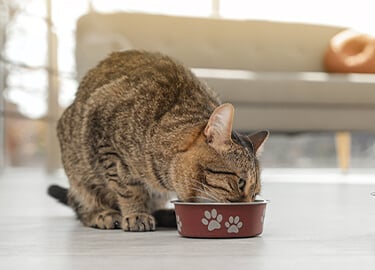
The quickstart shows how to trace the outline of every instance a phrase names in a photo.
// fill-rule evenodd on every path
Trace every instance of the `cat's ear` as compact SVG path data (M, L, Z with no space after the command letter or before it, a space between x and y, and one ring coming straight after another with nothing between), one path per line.
M264 143L265 143L269 136L269 131L265 131L260 131L252 134L248 136L254 148L254 152L255 152L257 157L259 157L261 154L263 150Z
M231 143L231 138L232 126L233 122L234 110L233 105L226 103L228 104L223 104L217 107L211 115L209 119L208 123L204 131L204 135L207 137L207 142L213 147L218 150L223 149Z

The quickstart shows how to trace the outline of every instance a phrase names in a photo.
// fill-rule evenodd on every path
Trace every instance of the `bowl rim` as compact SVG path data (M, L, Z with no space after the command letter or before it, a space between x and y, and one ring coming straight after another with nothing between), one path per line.
M205 206L222 206L240 205L244 206L245 205L253 205L266 204L270 202L271 201L263 199L261 200L256 200L252 202L233 202L229 203L215 202L186 202L178 200L173 200L170 202L176 205L186 205Z

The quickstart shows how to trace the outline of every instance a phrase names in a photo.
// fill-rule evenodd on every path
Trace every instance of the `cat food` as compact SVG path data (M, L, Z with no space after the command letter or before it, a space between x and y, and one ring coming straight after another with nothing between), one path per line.
M173 201L175 208L177 224L177 228L180 235L185 237L206 238L228 238L251 237L260 235L263 231L263 227L267 202L266 200L260 200L249 203L193 203L177 201Z

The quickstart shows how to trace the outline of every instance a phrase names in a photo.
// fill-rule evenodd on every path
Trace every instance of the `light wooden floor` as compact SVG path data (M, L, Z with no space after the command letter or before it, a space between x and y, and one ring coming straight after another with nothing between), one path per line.
M312 269L316 270L325 269L375 269L375 200L369 194L375 190L375 184L305 184L266 181L271 176L265 172L264 197L271 200L267 211L264 234L256 238L222 240L181 238L175 230L161 230L150 233L127 233L120 231L103 231L83 227L76 221L72 212L46 196L45 189L50 182L59 182L65 184L65 180L60 177L51 178L31 171L20 172L6 172L0 176L0 269L46 269L50 270L61 269L67 270L74 269L140 269L223 269L227 270L242 269Z

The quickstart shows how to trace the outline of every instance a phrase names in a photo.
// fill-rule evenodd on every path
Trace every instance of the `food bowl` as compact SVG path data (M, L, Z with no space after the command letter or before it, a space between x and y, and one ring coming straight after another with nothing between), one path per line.
M266 206L269 201L263 200L259 200L254 202L240 203L199 203L176 201L171 201L174 203L175 207L177 226L178 231L181 236L199 238L228 238L251 237L259 235L263 232L263 228Z

